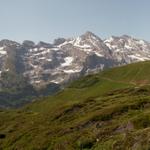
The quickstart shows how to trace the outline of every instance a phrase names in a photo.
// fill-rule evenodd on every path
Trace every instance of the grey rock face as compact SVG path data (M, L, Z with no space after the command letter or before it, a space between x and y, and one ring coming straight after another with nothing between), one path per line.
M27 47L28 48L36 46L34 45L36 44L32 41L26 40L24 41L23 41L22 45L24 46L22 47Z

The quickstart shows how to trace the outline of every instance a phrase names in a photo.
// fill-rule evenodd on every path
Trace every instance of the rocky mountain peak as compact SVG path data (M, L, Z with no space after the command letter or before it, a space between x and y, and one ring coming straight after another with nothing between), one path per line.
M24 40L22 44L24 47L29 47L27 48L31 47L34 47L35 45L36 44L32 41L28 40Z
M67 40L64 38L58 38L54 40L53 44L56 45L56 46L61 44L65 42Z
M123 35L119 38L128 39L132 39L132 37L128 35L125 34Z
M19 46L20 44L14 41L8 40L9 39L4 39L0 41L0 47L9 46Z
M102 41L98 36L93 33L89 31L86 31L83 35L79 36L82 38L80 39L87 40L88 39L93 40L97 40Z
M35 46L39 47L48 48L52 48L54 46L52 44L41 41Z
M96 36L93 32L89 31L86 31L83 35L88 36L86 37L92 36Z

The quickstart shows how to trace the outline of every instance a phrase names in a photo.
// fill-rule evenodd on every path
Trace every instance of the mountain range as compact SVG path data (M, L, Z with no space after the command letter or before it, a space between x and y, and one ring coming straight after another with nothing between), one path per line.
M69 39L61 38L55 39L52 44L43 42L42 41L36 44L32 41L26 40L21 44L17 42L8 40L1 40L0 43L0 99L1 97L0 107L6 107L19 106L32 100L36 97L43 95L48 95L56 92L70 82L82 76L94 73L114 67L128 64L136 62L150 60L150 43L144 40L137 39L129 36L125 35L119 37L113 36L107 39L103 40L93 33L88 31L82 35L76 38L67 38ZM13 100L17 98L17 102Z

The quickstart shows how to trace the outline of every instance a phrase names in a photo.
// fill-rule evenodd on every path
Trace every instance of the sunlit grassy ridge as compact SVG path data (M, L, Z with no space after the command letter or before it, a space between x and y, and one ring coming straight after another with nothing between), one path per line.
M13 150L13 149L22 150L76 150L86 149L99 150L126 150L130 149L137 150L148 150L150 147L150 88L149 84L150 82L150 62L143 62L129 65L108 70L98 74L84 77L72 83L65 89L54 96L48 97L16 110L0 111L0 149Z

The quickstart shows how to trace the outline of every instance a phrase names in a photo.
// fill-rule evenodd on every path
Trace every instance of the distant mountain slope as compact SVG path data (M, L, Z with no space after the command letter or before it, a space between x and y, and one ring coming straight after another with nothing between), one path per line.
M77 79L78 77L94 72L98 72L104 69L127 64L140 61L150 60L150 43L146 41L133 38L129 36L125 35L118 37L113 36L110 38L103 40L93 33L88 31L82 35L76 38L70 38L66 39L62 38L56 39L53 44L42 42L35 44L34 42L26 40L21 44L13 41L5 40L0 41L0 71L15 71L21 74L28 79L29 83L36 87L42 86L50 83L63 84L71 80Z
M43 149L58 150L75 150L82 149L101 150L99 149L108 150L119 150L132 149L137 150L141 149L145 150L149 149L150 121L150 85L149 87L150 77L149 70L150 62L148 61L128 65L126 66L110 69L99 74L89 75L71 83L68 87L54 96L44 98L39 101L36 101L22 108L15 110L1 110L0 115L0 149L20 149L24 150L29 149L35 149L39 150Z

